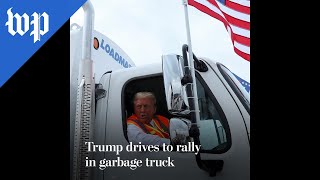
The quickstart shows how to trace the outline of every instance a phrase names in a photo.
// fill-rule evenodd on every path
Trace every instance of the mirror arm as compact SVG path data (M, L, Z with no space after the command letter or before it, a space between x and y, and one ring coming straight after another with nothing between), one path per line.
M200 136L200 132L198 126L194 124L192 124L189 131L189 136L195 138L195 137L199 137Z
M188 45L184 44L182 48L183 59L184 61L185 71L185 75L190 75L190 71L189 68L187 55Z
M181 79L181 83L183 86L188 83L192 83L192 81L193 83L192 78L190 74L185 74L183 78Z
M194 68L201 72L205 72L208 71L208 67L207 66L203 61L199 60L198 59L194 53L193 54L193 58L195 61L194 60L195 65L194 63ZM188 62L186 61L188 61L187 57L188 45L184 44L182 48L184 63L185 66L188 66ZM186 70L186 74L190 74L188 73L187 72L189 72L189 69L188 71Z
M182 84L186 82L193 82L192 79L190 70L188 64L187 53L188 49L188 45L184 44L182 48L183 57L185 69L185 74L181 81ZM191 120L192 124L189 131L189 136L194 138L195 143L198 145L200 144L199 135L200 137L200 132L196 122L195 113L193 112L191 112ZM190 109L194 109L194 104L192 99L189 99L189 101ZM188 96L192 94L191 92L191 88L189 85L186 90L188 95ZM195 62L199 62L199 61L195 55L193 53L193 57L195 60ZM196 65L195 67L197 67Z

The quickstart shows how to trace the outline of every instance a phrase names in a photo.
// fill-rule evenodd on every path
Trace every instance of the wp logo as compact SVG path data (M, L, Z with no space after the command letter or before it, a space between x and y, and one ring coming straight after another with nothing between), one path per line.
M34 44L36 41L40 41L40 36L42 36L46 34L49 30L49 15L45 12L41 14L39 13L34 12L31 16L32 16L32 20L33 21L29 22L30 17L25 13L21 16L17 13L16 12L13 16L12 10L11 12L12 6L11 8L7 10L8 20L5 25L8 26L8 32L13 36L17 33L21 35L22 36L27 32L29 31L30 25L33 25L33 28L29 35L32 36L33 34L34 40ZM16 22L16 30L14 30L14 22ZM43 25L43 29L41 29L42 23Z

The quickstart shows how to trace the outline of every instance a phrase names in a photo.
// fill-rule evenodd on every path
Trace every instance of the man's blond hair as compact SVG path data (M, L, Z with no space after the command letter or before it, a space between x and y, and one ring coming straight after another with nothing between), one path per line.
M155 106L156 104L156 100L155 95L151 92L139 92L135 94L134 99L134 103L135 103L137 99L142 98L151 98L153 101Z

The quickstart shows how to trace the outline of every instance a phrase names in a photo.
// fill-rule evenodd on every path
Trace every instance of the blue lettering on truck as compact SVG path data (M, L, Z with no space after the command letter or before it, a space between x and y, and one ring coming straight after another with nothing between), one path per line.
M133 66L131 65L119 54L117 53L119 52L114 51L114 50L110 45L106 43L106 45L104 45L104 39L102 39L101 45L100 47L110 56L121 65L126 68L129 68Z

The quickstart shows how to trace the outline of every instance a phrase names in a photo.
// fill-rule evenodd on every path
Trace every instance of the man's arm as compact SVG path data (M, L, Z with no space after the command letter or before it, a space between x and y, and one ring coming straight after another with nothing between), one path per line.
M171 144L170 143L170 139L162 138L158 137L160 136L145 133L143 130L136 126L132 124L129 124L127 128L128 136L129 141L130 141L134 144L139 144L137 143L141 142L141 144L150 145L158 145L162 146L163 142L164 143L167 145Z

